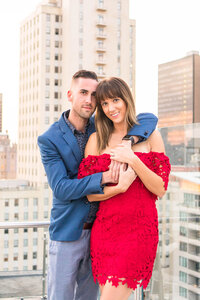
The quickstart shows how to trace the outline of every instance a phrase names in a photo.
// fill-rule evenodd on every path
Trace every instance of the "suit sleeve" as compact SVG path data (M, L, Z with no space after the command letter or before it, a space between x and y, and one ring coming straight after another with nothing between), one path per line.
M93 175L85 177L82 179L70 179L69 175L62 159L62 158L57 150L55 145L46 137L40 136L38 139L38 143L40 150L42 162L44 166L48 180L48 182L53 192L55 197L60 201L64 203L68 202L72 200L79 200L87 195L92 194L103 194L103 190L101 186L102 173L93 174Z
M155 129L157 125L158 119L154 114L150 113L141 113L137 116L137 120L139 124L134 125L134 127L129 130L128 135L132 135L141 137L141 141L147 139Z

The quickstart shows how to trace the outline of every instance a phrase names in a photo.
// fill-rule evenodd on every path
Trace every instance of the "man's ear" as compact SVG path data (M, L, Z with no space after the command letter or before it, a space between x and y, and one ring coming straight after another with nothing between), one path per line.
M70 103L72 100L72 94L71 90L68 90L67 94L67 98Z

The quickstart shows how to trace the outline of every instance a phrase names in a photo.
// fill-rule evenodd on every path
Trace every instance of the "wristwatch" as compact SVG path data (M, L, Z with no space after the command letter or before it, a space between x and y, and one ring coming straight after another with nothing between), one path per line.
M132 147L135 143L134 137L130 135L126 135L121 139L124 140L130 140L131 141L131 145Z

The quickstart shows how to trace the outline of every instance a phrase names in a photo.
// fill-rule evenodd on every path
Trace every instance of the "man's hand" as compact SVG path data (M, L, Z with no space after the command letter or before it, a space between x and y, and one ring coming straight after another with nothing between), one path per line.
M103 172L102 179L102 184L111 183L118 183L120 170L121 163L117 161L113 160L111 160L111 163L109 167L109 171Z
M118 186L121 191L122 192L126 192L126 191L130 186L134 180L135 180L137 176L134 170L129 166L128 165L127 169L124 168L124 164L121 164L120 169L119 181L117 186Z

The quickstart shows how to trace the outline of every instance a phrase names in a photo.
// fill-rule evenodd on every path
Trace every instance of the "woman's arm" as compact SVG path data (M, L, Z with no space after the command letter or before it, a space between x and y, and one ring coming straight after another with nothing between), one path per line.
M123 145L121 145L117 148L112 150L111 157L114 159L119 160L119 161L128 163L134 170L148 190L160 197L162 197L165 193L164 183L161 177L149 169L134 153L130 148ZM152 151L159 152L163 152L165 151L163 142L160 134L157 130L152 133L152 134L148 140L150 144L151 150Z

